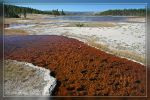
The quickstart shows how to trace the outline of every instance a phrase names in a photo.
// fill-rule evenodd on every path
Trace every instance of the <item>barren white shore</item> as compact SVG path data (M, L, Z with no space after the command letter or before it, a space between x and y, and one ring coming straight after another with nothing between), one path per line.
M52 94L52 92L56 85L56 79L54 77L50 76L50 72L49 70L38 66L34 66L33 64L25 62L21 62L14 60L5 60L4 65L4 96L48 96Z

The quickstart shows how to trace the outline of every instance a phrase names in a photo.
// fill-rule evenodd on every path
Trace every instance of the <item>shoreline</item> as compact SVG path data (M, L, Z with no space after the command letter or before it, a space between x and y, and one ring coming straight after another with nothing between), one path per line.
M111 52L101 48L99 48L95 46L89 44L85 42L84 41L85 44L97 49L109 54L122 58L124 58L128 60L130 60L134 62L138 63L142 65L145 65L146 67L146 63L145 63L138 61L135 60L128 57L117 55ZM70 38L76 39L76 38L72 37L67 37ZM83 42L83 41L78 39L76 40ZM118 51L116 50L116 52L120 52ZM63 36L65 36L64 34ZM100 43L99 45L101 45ZM106 49L108 49L107 47ZM145 60L144 59L144 61L145 61Z
M109 54L111 54L118 57L123 58L125 58L129 60L133 61L142 65L146 65L146 58L144 58L140 56L136 56L134 57L138 59L136 60L132 59L132 55L131 53L131 58L128 56L129 57L123 56L125 54L124 52L123 55L121 55L121 51L113 49L110 49L105 46L106 45L100 44L92 44L94 43L90 44L90 42L87 42L81 39L75 37L63 35L57 35L60 36L65 36L69 38L76 39L81 42L85 43L85 44L95 48L101 51L105 52ZM99 46L94 46L97 45Z
M39 16L37 16L37 21L35 20L29 21L31 20L19 20L19 23L25 24L26 25L21 25L21 24L17 26L5 28L5 34L8 35L57 35L71 37L86 43L86 44L90 44L90 45L100 49L101 50L105 51L120 57L123 57L134 60L141 63L145 64L146 62L146 43L145 39L146 34L145 27L145 23L130 23L126 22L122 23L118 22L119 23L111 22L102 22L100 23L92 22L92 26L91 24L87 22L85 23L86 27L77 27L75 24L79 22L62 21L64 20L60 21L45 19L49 16L45 16L41 17L44 19L39 19ZM142 21L144 21L144 18L129 18L129 20Z

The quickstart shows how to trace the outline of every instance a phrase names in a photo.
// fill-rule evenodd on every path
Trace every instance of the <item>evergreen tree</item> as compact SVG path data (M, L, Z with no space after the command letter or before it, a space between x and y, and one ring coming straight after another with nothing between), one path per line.
M63 10L62 8L61 15L65 15L64 11Z
M146 14L146 9L125 9L119 10L121 9L118 9L114 10L110 10L104 11L100 13L95 14L98 15L107 15L120 16L145 16Z
M4 8L4 13L5 17L20 18L18 17L24 16L25 19L27 17L27 13L34 14L48 14L57 16L61 15L65 15L64 11L62 9L61 13L60 10L59 12L57 8L57 10L47 11L43 11L31 8L25 7L20 7L12 5L6 5L5 3Z
M24 18L26 18L27 14L26 9L24 9L23 12Z

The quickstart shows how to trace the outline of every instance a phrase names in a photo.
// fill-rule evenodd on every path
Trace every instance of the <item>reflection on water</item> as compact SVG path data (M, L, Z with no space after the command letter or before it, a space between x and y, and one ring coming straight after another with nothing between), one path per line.
M104 21L106 22L107 21L111 22L109 21L113 22L117 22L128 21L126 20L130 17L125 17L111 16L60 16L56 17L50 18L47 19L54 20L67 20L76 21L91 22L92 21L94 22L101 21L99 22Z
M31 24L23 23L19 24L21 23L13 23L11 24L4 24L5 29L14 28L25 28L33 26L35 26L35 24L33 24L29 23Z
M4 24L5 29L16 28L27 28L32 26L41 25L49 24L54 25L62 25L68 22L74 21L81 22L132 22L136 23L136 21L131 21L127 20L130 18L134 18L136 17L131 17L123 16L125 17L121 16L57 16L57 17L43 18L47 20L52 20L57 22L52 22L40 23L36 24L38 23L18 23Z

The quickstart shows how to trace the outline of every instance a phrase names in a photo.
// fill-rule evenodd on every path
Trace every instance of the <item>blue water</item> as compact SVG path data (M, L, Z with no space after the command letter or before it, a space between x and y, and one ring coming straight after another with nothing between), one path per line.
M47 19L54 20L63 20L76 21L91 22L99 22L106 21L104 22L108 21L111 22L109 21L114 22L121 22L128 21L126 20L130 17L125 17L111 16L58 16L53 18L49 18Z

